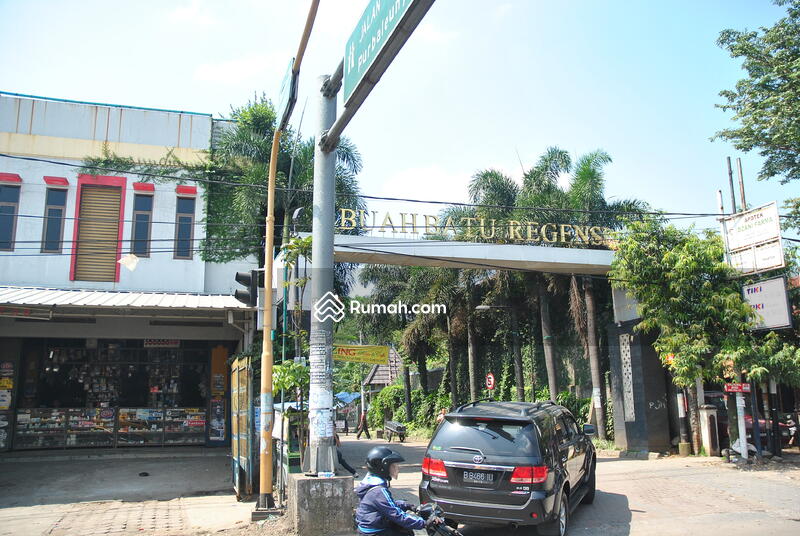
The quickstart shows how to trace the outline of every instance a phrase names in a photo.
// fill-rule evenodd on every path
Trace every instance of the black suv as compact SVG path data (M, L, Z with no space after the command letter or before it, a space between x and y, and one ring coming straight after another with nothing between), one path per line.
M591 504L595 494L595 450L589 436L595 433L594 426L586 424L581 431L572 415L566 408L551 401L533 403L478 401L461 406L447 415L435 433L427 448L422 469L423 475L419 490L420 503L435 502L443 509L445 518L451 526L461 523L492 526L510 526L536 525L540 534L565 535L570 512L581 502Z

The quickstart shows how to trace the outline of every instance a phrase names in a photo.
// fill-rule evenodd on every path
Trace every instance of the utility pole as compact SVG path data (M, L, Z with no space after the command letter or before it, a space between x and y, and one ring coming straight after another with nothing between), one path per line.
M312 259L311 296L313 309L333 292L333 255L335 208L335 168L336 162L335 145L328 150L324 150L320 142L336 120L336 94L340 86L335 77L323 75L316 79L321 88L317 101L317 115L316 142L314 162L312 245ZM328 314L319 319L316 311L312 310L310 334L309 365L310 369L309 407L310 443L308 475L331 476L335 469L335 450L333 434L333 371L332 358L333 320Z
M731 162L731 158L727 156L727 164L729 180L729 186L731 198L731 213L737 213L736 202L735 189L733 179L733 172Z
M741 211L746 211L747 207L744 184L743 175L742 169L741 158L737 158L737 166L739 185L740 191Z
M743 459L747 460L748 456L746 429L744 416L745 400L741 392L736 392L736 408L740 445L742 445L740 454ZM726 262L730 265L730 259L727 253L728 249L728 244L726 228L724 222L720 221L721 229L721 233L726 251L725 258ZM736 212L735 198L733 188L732 170L730 163L730 157L727 158L731 191L733 212ZM724 215L724 207L722 201L722 193L718 189L717 198L720 215ZM738 381L741 381L741 376L739 375Z

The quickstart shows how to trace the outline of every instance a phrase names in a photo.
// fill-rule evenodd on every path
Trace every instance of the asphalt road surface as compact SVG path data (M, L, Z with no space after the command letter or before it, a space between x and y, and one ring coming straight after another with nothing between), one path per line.
M579 505L570 521L570 534L587 536L719 534L774 536L800 534L800 464L790 463L770 465L763 470L741 470L715 459L700 457L670 457L656 460L636 460L624 458L599 458L597 469L597 493L593 505ZM402 444L394 442L387 445L398 452L407 460L398 480L391 488L396 497L415 503L419 502L417 490L426 443L408 441ZM351 435L342 437L342 452L350 464L364 474L364 460L370 448L388 443L380 440L357 440ZM466 536L504 536L512 533L508 527L490 529L483 527L463 526L459 529ZM533 531L519 529L518 534L529 534Z

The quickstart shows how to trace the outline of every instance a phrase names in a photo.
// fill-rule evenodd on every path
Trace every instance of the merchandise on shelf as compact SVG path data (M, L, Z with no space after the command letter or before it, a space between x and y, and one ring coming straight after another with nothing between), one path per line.
M17 413L14 440L14 449L63 448L66 444L66 409L19 409Z

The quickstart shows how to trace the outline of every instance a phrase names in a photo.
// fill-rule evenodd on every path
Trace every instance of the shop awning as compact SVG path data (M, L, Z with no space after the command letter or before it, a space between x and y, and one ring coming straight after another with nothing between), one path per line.
M87 290L4 286L0 286L0 308L9 307L21 308L30 307L38 309L45 308L91 308L104 309L108 308L190 310L253 310L230 295L213 295L178 293Z

